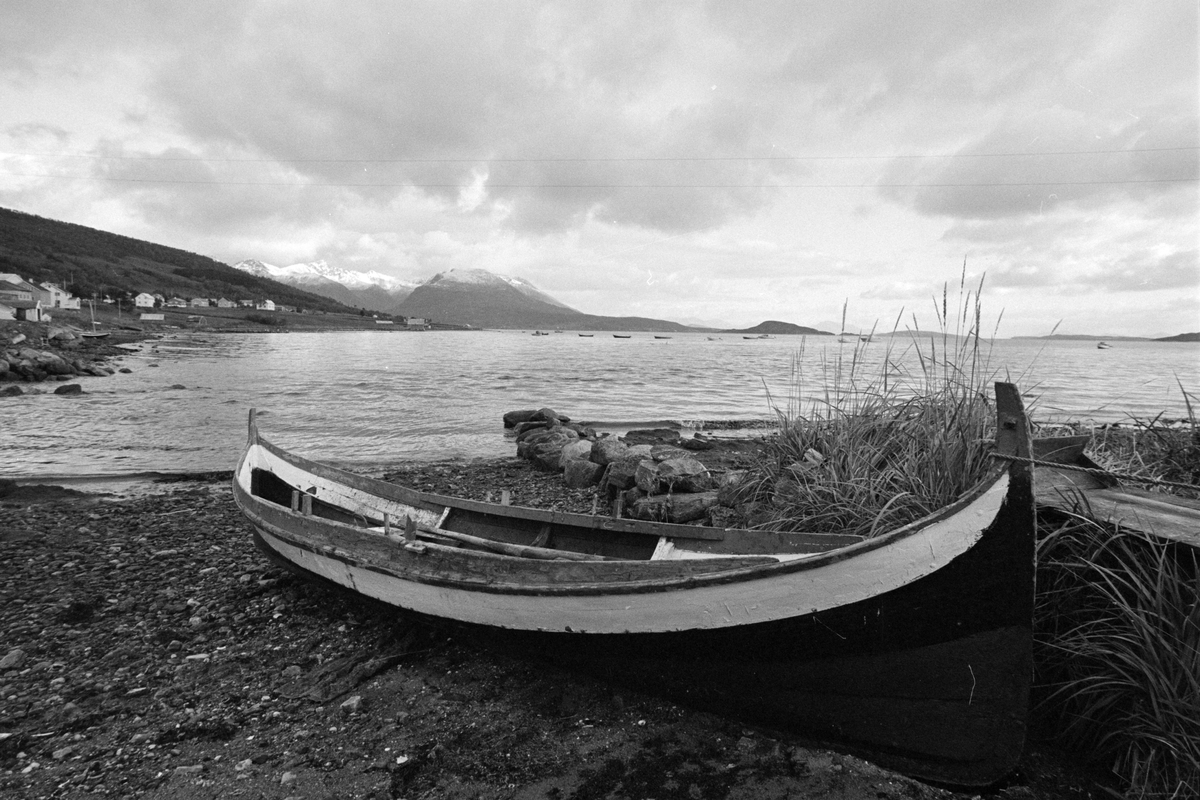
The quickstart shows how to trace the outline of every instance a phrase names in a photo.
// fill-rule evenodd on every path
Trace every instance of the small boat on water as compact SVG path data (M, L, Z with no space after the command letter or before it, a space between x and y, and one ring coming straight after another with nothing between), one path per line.
M592 338L594 334L586 333L588 334L583 333L579 333L578 336L584 338Z
M654 338L656 339L667 340L672 338L671 336L663 335L655 335Z
M360 593L427 621L454 626L473 637L754 723L782 729L923 778L959 785L985 786L1007 775L1023 750L1032 662L1034 514L1028 425L1016 386L996 384L997 436L995 464L981 482L954 503L916 521L869 538L846 534L708 528L516 507L435 495L354 474L292 454L262 437L251 410L247 445L233 476L234 500L254 527L254 542L271 560L308 579Z
M1107 342L1101 341L1096 344L1098 349L1111 349L1112 345L1108 344Z
M110 336L110 332L97 330L97 324L94 315L94 301L89 300L91 311L91 316L92 332L81 332L81 338L97 340L106 338Z
M537 336L546 336L551 335L547 332L541 331L540 330L536 330L530 335Z
M622 339L630 339L632 335L628 334L613 334L613 338Z

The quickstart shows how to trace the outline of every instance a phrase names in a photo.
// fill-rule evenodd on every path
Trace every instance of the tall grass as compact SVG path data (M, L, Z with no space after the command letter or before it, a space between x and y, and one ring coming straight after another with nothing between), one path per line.
M749 511L747 524L786 530L850 532L870 536L901 526L951 503L979 482L992 464L988 456L995 425L995 410L989 399L993 374L988 364L990 345L982 338L979 292L961 285L957 311L951 312L948 289L935 305L939 331L926 334L917 326L902 332L897 319L878 367L868 368L867 348L880 346L863 340L820 360L816 390L809 392L803 350L793 357L791 391L786 410L778 409L780 433L771 440L768 457L736 489L736 501Z
M1042 699L1038 707L1057 721L1064 741L1110 771L1126 785L1128 798L1186 798L1200 795L1200 552L1076 514L1043 513L1038 549L1038 591L1035 615L1035 658Z

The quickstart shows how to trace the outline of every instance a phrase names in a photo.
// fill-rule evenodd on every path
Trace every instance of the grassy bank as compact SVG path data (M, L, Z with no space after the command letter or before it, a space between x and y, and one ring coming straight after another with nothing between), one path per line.
M1130 798L1200 797L1200 553L1087 515L1042 510L1039 515L1035 648L1037 719L1050 736L1109 777ZM996 435L990 384L999 377L989 364L990 345L982 335L978 292L963 291L956 316L945 294L938 309L938 333L912 337L918 369L906 370L894 336L879 371L866 372L863 343L822 363L814 376L802 372L802 355L793 360L793 393L779 413L780 429L763 459L738 488L750 522L763 527L854 532L868 536L903 525L948 504L981 479L990 466L989 443ZM1094 430L1089 454L1108 471L1200 488L1200 427L1193 412L1185 423L1131 419L1125 424ZM1198 490L1149 484L1154 489L1200 498ZM1190 412L1193 398L1183 391ZM1036 419L1036 396L1029 404Z

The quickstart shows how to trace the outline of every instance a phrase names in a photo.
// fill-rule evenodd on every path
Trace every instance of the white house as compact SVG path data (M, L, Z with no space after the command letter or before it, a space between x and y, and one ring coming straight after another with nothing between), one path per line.
M0 300L31 301L35 300L35 287L23 280L19 275L13 274L0 273Z
M216 301L216 306L219 308L233 308L237 307L237 303L234 301L225 298L221 298Z
M143 292L137 295L134 299L135 308L153 308L155 304L155 297L149 293Z
M187 308L187 302L183 299L177 296L166 301L165 306L169 308Z
M193 307L210 307L212 304L211 300L207 298L192 298L189 304Z
M41 300L43 307L79 310L81 306L80 298L75 298L67 291L50 282L44 282L34 287L37 298Z
M427 318L408 317L405 324L409 327L418 327L425 328L429 323Z
M275 311L276 309L275 303L271 300L267 299L258 302L255 306L256 310L271 311Z

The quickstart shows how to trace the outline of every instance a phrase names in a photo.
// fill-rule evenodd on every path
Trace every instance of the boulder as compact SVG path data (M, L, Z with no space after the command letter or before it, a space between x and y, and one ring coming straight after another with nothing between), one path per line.
M651 457L656 461L660 462L675 458L688 457L687 451L672 445L659 444L651 446Z
M581 460L588 461L592 450L593 443L589 441L581 439L567 443L562 450L561 458L563 465L569 460Z
M709 509L717 505L717 492L711 491L700 493L686 493L645 497L639 498L629 506L630 515L637 519L683 523L691 522L705 517Z
M0 388L0 397L7 397L20 396L24 394L23 390L20 386L14 385L11 385Z
M686 450L695 451L703 451L713 449L714 445L709 439L703 437L697 432L691 439L684 439L680 442L680 446Z
M541 408L534 412L529 421L542 421L564 423L570 422L570 418L564 415L559 414L550 408Z
M569 488L576 489L583 489L597 484L605 470L605 467L585 459L563 458L564 481Z
M557 425L557 421L552 422L544 421L524 421L516 424L513 429L519 440L528 431L548 428Z
M609 464L600 483L600 489L608 494L610 498L615 498L616 493L631 488L635 485L637 469L641 459L636 458L626 458Z
M47 338L53 341L60 341L67 342L75 340L76 336L72 332L65 328L57 327L50 327Z
M547 471L558 471L561 466L561 459L563 447L569 443L578 440L578 435L572 430L560 427L539 431L518 445L518 455L529 460L540 469Z
M54 394L59 395L80 395L84 393L80 384L65 384L58 387L54 390Z
M630 459L636 459L638 460L652 458L653 446L646 444L640 444L628 447L626 454L623 460Z
M543 408L534 410L518 410L506 412L503 416L504 428L514 428L522 423L535 422L551 422L555 424L570 422L570 418L560 414L549 408Z
M622 460L629 450L628 446L614 437L606 437L597 440L592 444L590 458L594 463L605 465Z
M703 464L694 458L685 456L677 458L670 458L659 463L657 467L661 487L665 487L668 491L679 492L706 492L714 488L715 482Z
M685 455L681 457L670 457L660 462L650 459L640 461L635 474L635 482L639 489L649 494L655 494L663 492L704 492L714 488L714 481L703 464L691 457Z
M537 410L519 410L506 412L503 416L503 423L505 428L515 428L518 424L530 421Z
M627 444L657 444L668 443L672 444L678 442L680 437L678 430L669 428L657 428L653 429L640 429L628 431L623 438Z

